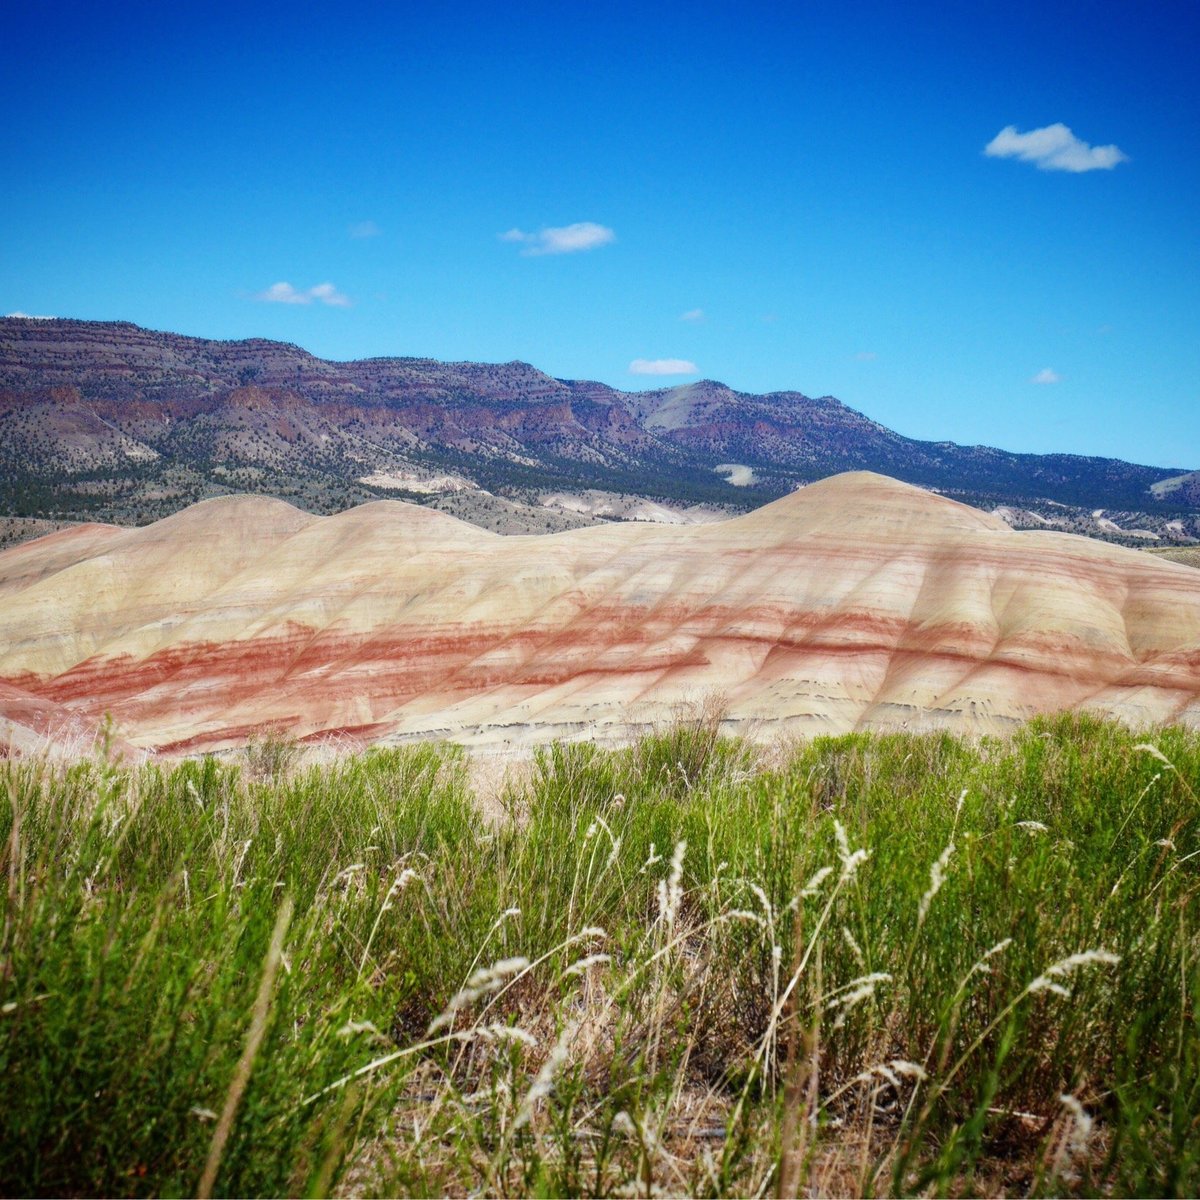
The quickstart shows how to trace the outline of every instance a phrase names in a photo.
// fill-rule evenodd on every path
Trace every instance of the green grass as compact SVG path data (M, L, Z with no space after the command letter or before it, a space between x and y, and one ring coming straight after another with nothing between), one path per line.
M692 721L620 752L560 744L539 754L528 782L506 792L509 819L492 827L479 817L459 751L428 747L381 751L306 770L274 743L259 744L239 767L207 758L172 768L0 763L0 1079L0 1190L6 1194L196 1194L209 1171L215 1194L442 1193L536 1194L829 1192L1191 1195L1200 1190L1200 735L1172 729L1141 737L1097 721L1036 721L1009 741L967 744L947 736L856 736L815 741L765 763L749 746L716 737L713 721Z

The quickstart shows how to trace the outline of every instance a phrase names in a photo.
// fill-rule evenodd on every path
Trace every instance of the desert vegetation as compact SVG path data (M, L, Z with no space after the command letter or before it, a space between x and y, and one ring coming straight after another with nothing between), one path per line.
M6 1194L1195 1194L1200 1188L1200 805L1200 735L1172 728L1141 736L1085 717L1035 721L1007 741L900 735L819 739L768 753L722 736L715 709L617 751L568 743L547 747L482 820L461 751L423 744L304 766L288 744L266 740L239 758L127 767L104 756L65 767L23 758L0 762L0 1074L0 1189Z
M1200 567L1200 548L1192 547L1176 547L1172 548L1156 549L1149 551L1159 557L1193 567Z

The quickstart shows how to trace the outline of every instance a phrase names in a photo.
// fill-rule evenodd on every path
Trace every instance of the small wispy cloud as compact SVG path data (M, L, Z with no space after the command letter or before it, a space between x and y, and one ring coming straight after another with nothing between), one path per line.
M561 227L546 227L535 233L513 228L499 235L501 241L523 244L522 255L529 256L565 254L591 250L616 241L616 234L611 228L592 222L579 222Z
M878 358L877 352L871 351L862 351L855 354L856 360L865 362L874 361Z
M351 303L349 297L336 289L332 283L326 282L313 286L308 293L315 299L324 304L337 307L349 307Z
M1047 367L1037 372L1030 380L1031 383L1043 385L1051 384L1055 384L1061 381L1061 375L1051 368Z
M684 322L693 323L703 322L705 319L705 311L701 308L695 308L685 312L680 315L679 319Z
M1115 145L1093 146L1079 138L1065 124L1057 123L1021 134L1013 125L1005 127L983 148L986 156L1000 158L1013 158L1032 163L1039 169L1080 173L1095 170L1110 170L1120 163L1128 160L1128 156Z
M382 231L376 222L372 220L366 220L352 224L349 228L349 237L356 239L365 239L375 237L380 235Z
M698 374L698 367L691 361L675 358L656 359L652 360L639 358L631 362L628 369L631 374L660 376Z
M306 304L311 303L312 297L308 292L298 292L289 282L277 282L256 295L256 299L266 302L290 304Z
M29 314L22 311L13 311L4 315L8 318L22 319L29 320L51 320L58 319L50 315L39 315Z
M298 290L286 281L281 281L256 294L255 299L263 302L299 305L307 305L316 301L329 306L340 307L351 307L351 299L329 282L321 283L304 290Z

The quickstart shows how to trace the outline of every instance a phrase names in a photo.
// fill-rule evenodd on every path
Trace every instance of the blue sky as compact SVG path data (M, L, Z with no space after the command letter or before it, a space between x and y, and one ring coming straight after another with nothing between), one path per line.
M0 311L121 320L202 336L283 338L331 359L394 354L477 360L524 359L553 374L636 388L713 377L743 389L832 394L904 434L1017 449L1105 454L1168 466L1200 468L1200 5L1194 0L1141 4L979 2L958 4L330 5L316 14L296 5L10 5L0 50L0 82L9 116L0 132ZM664 360L675 374L634 374Z

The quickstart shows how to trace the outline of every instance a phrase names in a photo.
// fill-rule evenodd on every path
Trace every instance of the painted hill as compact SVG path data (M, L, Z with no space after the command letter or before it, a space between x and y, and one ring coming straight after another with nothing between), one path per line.
M794 390L754 396L710 380L632 394L592 382L555 379L527 364L444 363L422 358L384 358L345 363L323 361L295 346L260 339L220 342L151 331L130 324L0 318L0 514L12 517L145 523L207 497L248 492L282 497L310 511L329 513L388 496L421 501L501 531L544 531L589 522L591 512L616 516L658 513L668 504L689 520L748 510L832 473L869 468L989 509L1000 508L1014 524L1047 526L1129 541L1193 542L1200 537L1200 498L1187 467L1164 469L1073 455L1026 455L905 438L830 397L810 398Z
M759 734L936 727L999 732L1039 712L1082 708L1140 724L1177 720L1200 727L1200 572L1143 554L1055 532L1016 532L998 518L876 474L852 473L828 479L736 519L691 527L619 524L540 536L500 537L427 509L391 500L327 517L313 517L277 500L246 496L210 500L140 530L82 525L0 553L0 713L19 747L59 728L77 730L110 713L120 734L139 747L181 751L234 746L264 727L307 739L336 735L369 741L435 736L474 742L535 741L557 736L621 736L715 690L727 698L730 722Z

